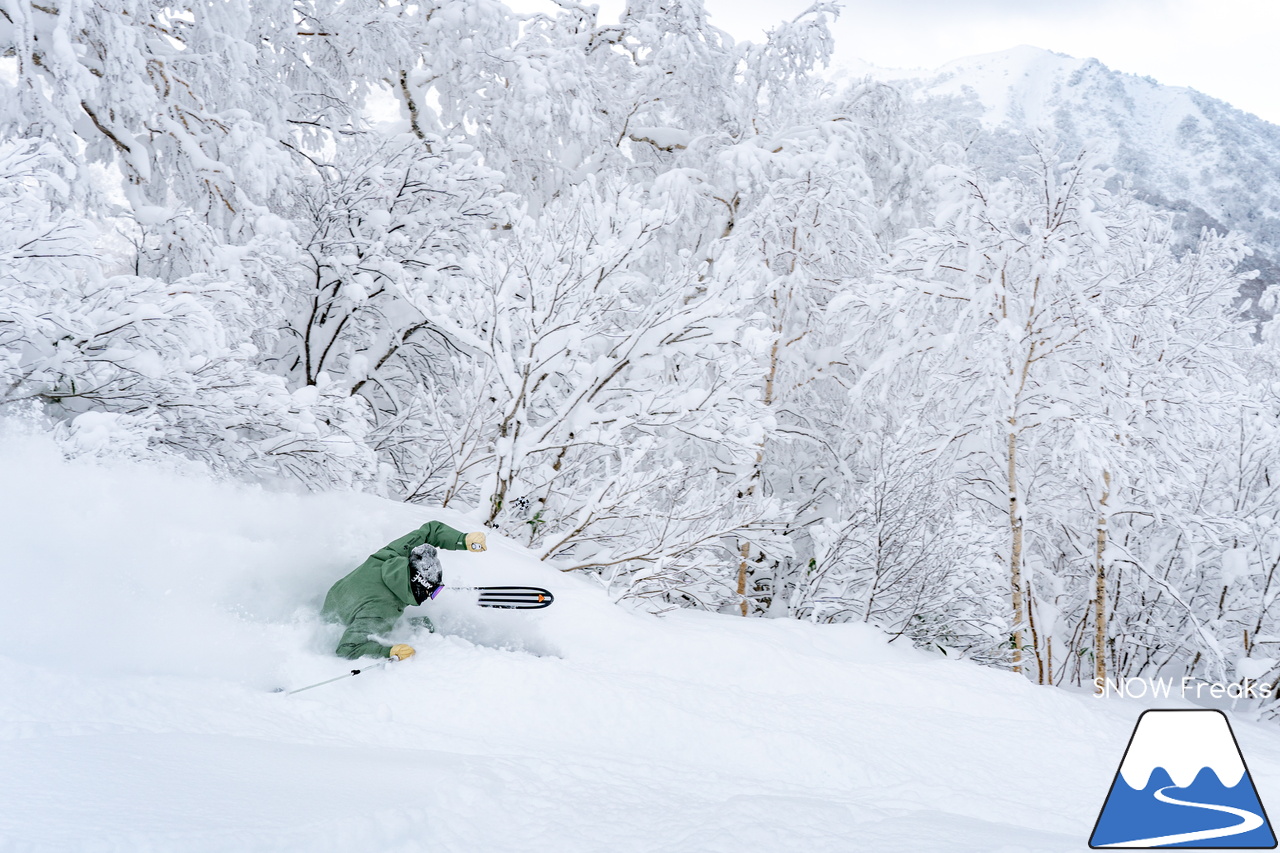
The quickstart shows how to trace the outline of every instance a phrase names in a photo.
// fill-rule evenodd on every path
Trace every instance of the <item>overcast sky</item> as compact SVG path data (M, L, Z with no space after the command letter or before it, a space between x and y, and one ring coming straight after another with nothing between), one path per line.
M850 0L836 25L836 65L855 58L889 68L934 68L961 57L1004 50L1024 43L1079 57L1094 57L1116 70L1152 77L1165 85L1188 86L1280 125L1280 0ZM806 10L813 0L704 0L712 23L739 39L760 40L764 28ZM616 20L624 0L599 0L602 20ZM510 5L521 10L541 7L549 0L510 0Z

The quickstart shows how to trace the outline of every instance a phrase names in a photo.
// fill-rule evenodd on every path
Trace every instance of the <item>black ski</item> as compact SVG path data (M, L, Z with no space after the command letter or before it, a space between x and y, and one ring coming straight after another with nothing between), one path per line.
M517 586L493 586L491 587L448 587L444 589L475 591L479 593L478 606L501 609L540 609L550 606L554 600L553 595L547 590L540 588Z

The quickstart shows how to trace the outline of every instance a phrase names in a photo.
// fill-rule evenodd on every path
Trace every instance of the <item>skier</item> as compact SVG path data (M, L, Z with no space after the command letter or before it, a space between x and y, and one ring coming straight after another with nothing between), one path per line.
M392 657L402 661L415 653L414 648L406 644L384 645L371 636L389 631L407 606L422 603L442 586L442 571L435 548L481 552L488 549L484 532L462 533L438 521L432 521L387 545L372 555L353 571L336 582L328 591L322 611L323 617L343 623L346 629L336 649L338 655L351 659L367 656ZM421 621L430 630L434 629L424 616Z

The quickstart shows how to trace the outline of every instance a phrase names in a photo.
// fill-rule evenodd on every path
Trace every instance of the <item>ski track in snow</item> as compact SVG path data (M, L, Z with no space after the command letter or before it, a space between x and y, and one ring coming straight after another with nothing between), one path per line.
M475 519L351 495L286 495L149 470L61 462L44 444L0 440L0 464L10 487L0 493L0 685L0 853L111 851L186 853L225 851L527 853L577 851L708 853L867 851L871 853L1058 853L1083 851L1139 707L1037 687L1013 675L914 651L863 625L819 625L688 612L657 618L615 607L593 583L560 573L497 535L486 555L445 554L451 583L545 585L557 599L545 612L481 611L461 599L431 604L441 633L414 637L417 658L293 696L270 693L340 675L349 665L329 653L337 634L314 615L326 587L365 555L430 516L465 529ZM1237 726L1262 797L1280 765L1280 739L1258 727Z
M1264 821L1261 816L1247 810L1223 805L1199 803L1174 799L1163 792L1179 787L1176 784L1155 790L1154 796L1157 800L1170 804L1210 810L1231 814L1242 819L1241 823L1228 827L1168 835L1105 845L1108 848L1145 848L1174 845L1188 842L1222 838L1249 832L1263 825Z

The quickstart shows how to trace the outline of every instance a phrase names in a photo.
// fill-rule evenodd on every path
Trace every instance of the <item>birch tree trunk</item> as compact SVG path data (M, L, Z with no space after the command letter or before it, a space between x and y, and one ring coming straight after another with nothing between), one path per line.
M1095 599L1094 603L1095 617L1095 678L1099 684L1104 683L1106 675L1105 644L1106 636L1106 585L1104 555L1107 542L1107 516L1106 512L1111 480L1110 471L1104 471L1103 478L1104 484L1097 523L1095 566Z
M740 553L740 563L737 584L737 594L739 598L740 604L741 615L745 617L749 615L749 609L746 594L747 568L750 551L750 543L745 541L741 544Z
M1014 672L1022 673L1022 627L1024 620L1021 568L1023 541L1023 534L1017 490L1016 464L1017 458L1017 417L1010 417L1008 436L1008 482L1011 547L1010 552L1010 573L1013 613L1012 648L1013 646L1012 667Z
M769 408L772 404L778 367L779 350L783 331L778 294L776 289L772 296L775 307L775 334L770 353L770 367L765 382L764 405ZM746 593L750 543L744 540L740 547L740 561L737 580L737 593L740 603L741 616L749 616L749 609ZM763 465L764 443L762 439L757 452L751 482L744 494L747 498L752 495L757 485L763 483Z

